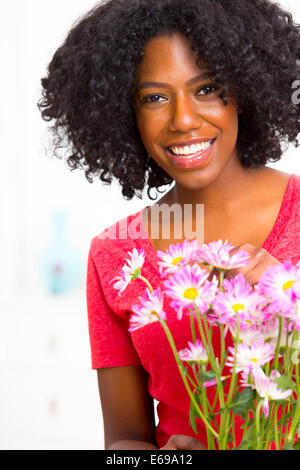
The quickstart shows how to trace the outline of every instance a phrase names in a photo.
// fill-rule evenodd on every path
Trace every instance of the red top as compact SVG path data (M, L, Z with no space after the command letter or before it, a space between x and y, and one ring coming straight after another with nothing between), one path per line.
M153 323L133 332L128 332L131 306L138 303L138 296L143 296L146 285L139 278L130 284L120 297L110 282L121 270L129 251L143 247L145 251L145 262L141 272L150 282L153 288L163 287L158 268L155 250L146 233L141 219L142 210L115 223L92 240L88 259L87 282L87 301L92 365L93 369L113 367L142 365L148 374L148 388L150 395L159 402L157 410L159 421L156 431L156 437L159 448L165 445L172 434L184 434L193 436L206 444L205 425L199 420L198 428L199 434L195 434L189 424L189 407L190 401L176 364L172 351L160 323ZM292 175L289 181L277 219L263 246L270 254L282 262L290 258L295 265L300 259L300 176ZM177 350L183 349L191 339L190 322L189 316L185 315L181 321L177 320L176 312L170 307L170 299L165 295L164 310L167 316L167 323L173 335ZM219 355L219 345L218 336L215 331L214 338L215 353ZM240 422L236 423L237 440L241 434L239 430ZM209 387L209 394L213 393L213 387Z

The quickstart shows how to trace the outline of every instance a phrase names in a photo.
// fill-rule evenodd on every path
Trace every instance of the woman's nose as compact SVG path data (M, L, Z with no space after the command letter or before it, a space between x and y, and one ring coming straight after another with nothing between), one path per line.
M173 105L171 113L172 113L170 121L170 130L177 131L186 132L192 129L197 129L201 127L203 123L203 118L199 109L199 102L198 105L193 101L191 97L183 96L176 98Z

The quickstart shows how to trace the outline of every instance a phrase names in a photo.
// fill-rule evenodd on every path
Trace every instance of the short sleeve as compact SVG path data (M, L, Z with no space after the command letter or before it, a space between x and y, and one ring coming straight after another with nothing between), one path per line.
M101 283L101 280L90 249L88 257L86 288L86 294L88 318L92 369L96 369L110 367L129 366L140 365L141 361L135 349L128 331L128 322L123 318L113 312L107 304Z

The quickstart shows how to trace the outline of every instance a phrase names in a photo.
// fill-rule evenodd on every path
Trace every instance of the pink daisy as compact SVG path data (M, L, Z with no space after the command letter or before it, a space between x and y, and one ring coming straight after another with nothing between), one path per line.
M160 273L163 278L166 274L174 272L179 266L183 266L189 262L189 258L192 252L193 252L197 249L198 245L196 240L192 241L184 240L184 243L171 244L166 251L162 251L158 250L157 255L160 261L158 261L159 269Z
M207 364L208 360L207 354L203 344L199 339L197 339L195 344L191 342L188 342L188 347L178 352L178 354L179 358L183 361L190 362L195 362L203 364Z
M218 322L222 324L227 324L232 326L236 325L237 316L239 316L241 327L254 323L261 314L261 308L265 301L257 292L253 290L252 286L246 281L244 276L240 273L235 277L230 280L224 279L223 284L224 293L219 291L212 303L213 309L218 318Z
M204 263L215 267L220 270L229 270L247 265L250 257L248 252L241 250L230 257L230 251L235 247L226 241L224 244L222 240L217 240L219 241L212 242L208 244L204 244L191 255L190 261Z
M269 401L280 400L285 400L292 394L292 390L282 391L278 386L274 380L279 377L280 377L280 373L277 371L272 371L270 377L266 376L262 369L258 368L252 371L253 375L254 382L254 386L259 396L264 399L263 404L263 411L266 418L268 417L269 413Z
M292 287L293 295L293 299L296 300L300 300L300 279L295 281ZM300 268L300 263L298 263L299 265Z
M236 372L246 371L250 371L265 364L274 358L275 349L273 345L269 343L265 343L263 339L255 342L250 345L243 343L238 344L237 348L236 363ZM234 362L235 358L235 348L229 346L228 349L231 354L227 360L226 365L233 369Z
M163 309L163 294L159 288L152 293L146 287L145 293L145 297L139 297L140 305L136 305L132 306L132 310L134 313L130 318L130 326L129 331L131 332L143 327L151 323L159 321L160 318L166 321L166 315Z
M254 342L265 339L258 325L254 324L250 324L248 325L242 325L242 326L239 331L239 342L245 344L249 346ZM230 325L229 329L231 334L234 339L236 339L237 335L237 329L236 325Z
M296 299L292 304L292 306L289 311L285 312L284 316L289 322L288 328L290 332L293 328L294 328L299 331L300 329L300 300Z
M210 274L205 269L201 269L198 264L194 264L181 267L177 272L170 276L169 280L164 281L165 291L166 295L173 299L171 305L177 312L177 316L179 320L182 319L183 313L183 309L191 307L195 304L200 311L205 312L208 310L209 306L216 294L218 286L218 282L215 276L211 282L207 280Z
M277 264L269 267L262 275L255 287L257 291L266 297L269 301L268 310L276 314L277 313L286 314L293 309L293 302L295 291L294 283L300 282L300 267L291 265L291 261L284 261L283 264Z

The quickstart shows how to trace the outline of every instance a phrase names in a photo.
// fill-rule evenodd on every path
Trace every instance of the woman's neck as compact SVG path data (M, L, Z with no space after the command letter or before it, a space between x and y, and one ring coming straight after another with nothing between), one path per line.
M163 199L159 201L171 205L176 203L181 205L182 207L186 204L191 204L195 206L198 204L204 204L206 208L212 211L218 211L231 212L239 209L250 200L253 201L260 195L258 193L268 190L264 185L259 183L264 181L260 177L272 170L263 166L255 169L245 168L237 164L234 168L224 170L220 176L211 183L204 187L196 189L185 188L176 183L174 187L167 193Z

